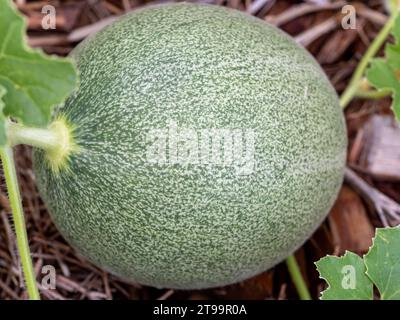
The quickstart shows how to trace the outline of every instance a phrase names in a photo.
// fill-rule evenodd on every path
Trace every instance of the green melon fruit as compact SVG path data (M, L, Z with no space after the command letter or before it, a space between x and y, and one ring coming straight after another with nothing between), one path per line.
M96 264L118 275L150 286L188 289L221 286L248 278L274 266L303 244L323 220L334 201L343 178L347 140L344 120L335 91L314 59L287 35L262 21L237 11L214 6L181 3L150 7L128 14L79 45L72 55L80 72L81 81L79 89L56 112L55 117L65 119L73 128L74 141L80 148L69 157L67 166L54 170L43 151L35 150L34 165L39 189L56 225L71 245Z

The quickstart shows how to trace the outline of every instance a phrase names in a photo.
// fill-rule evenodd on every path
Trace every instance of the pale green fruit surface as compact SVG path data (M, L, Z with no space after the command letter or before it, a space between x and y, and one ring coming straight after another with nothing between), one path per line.
M344 119L334 90L316 61L287 35L262 21L239 12L210 5L176 4L151 7L128 14L81 44L73 54L81 76L80 87L57 112L75 127L75 140L82 150L71 156L68 168L55 173L49 166L42 151L36 151L34 165L40 192L59 230L72 245L94 263L118 275L150 286L191 289L220 286L243 280L274 266L303 244L325 217L336 197L343 178L347 141ZM239 136L232 148L221 142L221 148L213 150L207 164L200 154L200 136L205 132L214 137L224 132L227 141ZM155 145L162 147L163 132L175 123L178 131L177 149L167 137L164 155L156 164L148 155ZM228 156L223 163L219 156L232 152L234 161ZM177 162L169 150L178 150ZM149 139L149 133L158 133L158 138Z

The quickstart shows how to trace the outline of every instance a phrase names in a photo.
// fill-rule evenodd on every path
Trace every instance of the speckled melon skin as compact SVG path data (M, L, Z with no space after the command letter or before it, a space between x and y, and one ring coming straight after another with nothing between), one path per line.
M325 217L335 199L343 177L347 141L343 116L334 90L315 60L287 35L262 21L233 10L208 5L174 4L146 8L127 15L81 44L73 54L81 76L80 87L57 112L76 127L75 138L82 150L70 158L69 169L55 174L51 171L42 151L35 150L34 167L40 192L58 228L71 245L96 264L116 274L150 286L186 289L222 286L248 278L274 266L303 244ZM165 128L170 120L176 121L179 127L199 129L209 128L252 129L256 134L253 173L239 176L232 167L195 165L154 165L146 159L147 134L151 128Z

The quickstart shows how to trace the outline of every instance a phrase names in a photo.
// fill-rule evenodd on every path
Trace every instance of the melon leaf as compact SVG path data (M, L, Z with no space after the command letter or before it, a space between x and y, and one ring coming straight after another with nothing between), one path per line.
M373 296L373 285L371 281L365 274L366 269L362 258L352 252L346 251L345 255L341 257L331 256L327 256L319 260L316 264L321 278L327 281L329 288L322 292L320 300L372 300Z
M363 259L357 255L351 252L347 252L343 257L327 256L319 260L316 264L321 278L327 281L329 288L322 293L321 299L325 300L348 299L357 300L361 299L370 301L373 297L373 285L379 290L381 300L400 300L400 226L397 227L377 228L373 244Z
M381 300L400 300L400 227L395 227L393 228L387 228L377 229L375 237L373 241L373 245L365 256L364 259L367 271L366 273L378 289L380 293Z
M42 51L28 48L25 32L26 24L22 16L16 12L10 0L0 0L0 84L6 91L2 98L4 104L0 118L0 145L5 145L5 127L4 122L6 117L10 117L25 125L40 127L45 127L50 120L52 107L62 102L75 87L77 78L74 66L66 59L46 56Z
M385 59L379 58L372 59L371 64L365 73L369 83L379 90L390 90L392 93L393 102L392 103L392 108L398 121L400 121L400 15L398 15L392 30L392 34L395 40L395 44L387 44L385 48Z

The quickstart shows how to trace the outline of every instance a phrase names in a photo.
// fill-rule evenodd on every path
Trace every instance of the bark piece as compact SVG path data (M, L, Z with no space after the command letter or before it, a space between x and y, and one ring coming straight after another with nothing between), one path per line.
M400 127L391 116L374 115L364 126L364 134L363 143L364 147L361 153L359 162L361 167L362 167L369 173L373 175L375 179L396 181L400 180Z
M344 253L347 250L359 253L364 253L368 250L372 243L372 239L374 235L374 229L369 219L364 205L357 193L348 187L347 186L343 186L336 202L329 215L329 222L331 229L336 253L340 255Z

